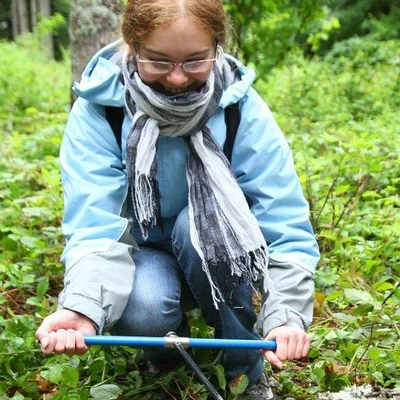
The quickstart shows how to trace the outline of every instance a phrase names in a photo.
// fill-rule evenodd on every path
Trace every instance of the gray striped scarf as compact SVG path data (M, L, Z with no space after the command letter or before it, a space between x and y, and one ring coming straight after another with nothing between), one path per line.
M135 216L145 240L149 231L161 220L157 175L156 153L159 134L171 137L184 136L188 149L186 168L189 191L188 199L191 241L201 259L203 268L209 279L215 308L224 297L218 286L213 280L211 271L219 262L228 263L232 273L251 281L256 281L266 274L268 255L266 244L255 217L251 214L242 191L237 183L228 161L206 125L207 121L217 110L224 86L232 82L232 70L222 54L215 65L208 80L200 90L188 92L174 96L167 96L154 90L140 80L133 57L125 54L122 66L125 84L125 100L128 112L133 120L127 140L127 159L128 177Z

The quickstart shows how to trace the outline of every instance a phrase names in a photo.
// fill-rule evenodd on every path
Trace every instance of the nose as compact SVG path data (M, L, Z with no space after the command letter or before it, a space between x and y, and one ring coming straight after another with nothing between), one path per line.
M174 65L174 67L170 73L166 76L166 80L171 84L175 86L179 87L185 84L189 79L185 72L184 71L181 65L177 64L179 65Z

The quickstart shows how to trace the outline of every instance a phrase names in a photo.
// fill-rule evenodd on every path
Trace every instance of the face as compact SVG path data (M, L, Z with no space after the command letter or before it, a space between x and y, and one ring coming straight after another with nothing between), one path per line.
M215 46L211 35L196 23L187 19L180 19L169 25L159 27L147 37L137 50L138 55L141 60L162 61L168 61L176 63L180 63L197 60L214 58L215 54ZM197 73L189 73L185 71L181 65L174 65L173 69L169 72L164 74L151 74L146 68L145 64L138 62L138 71L139 75L144 82L155 89L167 95L174 95L192 90L197 90L207 81L212 69L212 62L209 67L205 72Z

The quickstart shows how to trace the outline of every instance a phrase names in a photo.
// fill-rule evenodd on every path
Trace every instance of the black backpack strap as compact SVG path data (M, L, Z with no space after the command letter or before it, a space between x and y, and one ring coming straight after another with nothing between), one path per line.
M230 163L231 161L233 148L238 128L240 121L240 112L238 102L230 105L225 108L225 122L227 129L226 140L223 149L225 155Z
M121 107L105 106L105 115L108 122L113 132L118 145L121 150L122 126L124 118L124 109Z
M232 156L233 148L237 133L240 122L240 112L238 102L230 105L225 108L225 121L227 129L226 140L223 149L224 153L230 163ZM244 192L244 195L248 204L249 208L251 208L253 203L252 199Z
M235 103L225 108L226 139L224 146L224 152L227 159L231 162L232 156L232 151L240 121L240 117L239 104ZM121 149L122 125L124 118L124 109L121 107L104 106L106 118L111 127L119 147Z

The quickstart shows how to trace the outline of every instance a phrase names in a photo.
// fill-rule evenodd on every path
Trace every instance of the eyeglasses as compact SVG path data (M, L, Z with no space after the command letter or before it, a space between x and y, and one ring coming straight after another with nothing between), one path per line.
M136 58L137 62L142 64L146 72L150 74L156 75L160 75L167 74L172 71L175 66L177 65L181 66L184 72L191 74L195 74L207 72L211 68L213 64L218 58L215 58L196 60L178 63L167 61L162 61L144 60L140 59L139 55L136 52Z

